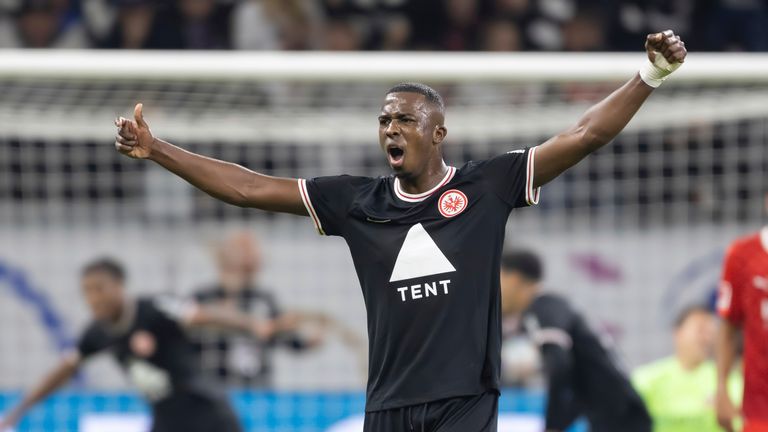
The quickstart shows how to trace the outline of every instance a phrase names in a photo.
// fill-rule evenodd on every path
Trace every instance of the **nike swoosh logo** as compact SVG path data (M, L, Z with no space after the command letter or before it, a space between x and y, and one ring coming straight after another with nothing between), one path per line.
M391 219L373 219L369 217L367 217L367 221L375 223L387 223L391 221Z

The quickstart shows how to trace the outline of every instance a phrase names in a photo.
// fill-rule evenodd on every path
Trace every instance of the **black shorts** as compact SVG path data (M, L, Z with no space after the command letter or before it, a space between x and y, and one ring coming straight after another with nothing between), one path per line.
M499 394L495 392L488 392L478 395L445 399L422 404L365 413L364 432L497 432Z
M188 432L242 432L242 428L238 419L228 400L224 397L215 398L193 394L184 394L182 395L175 395L168 400L160 402L153 407L153 418L151 432L177 432L181 431Z

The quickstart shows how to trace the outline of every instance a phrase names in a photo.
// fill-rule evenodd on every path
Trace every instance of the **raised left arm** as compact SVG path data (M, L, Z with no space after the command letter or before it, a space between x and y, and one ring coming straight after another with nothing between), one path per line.
M666 77L683 63L687 54L684 42L670 30L659 33L649 34L645 45L649 62L642 70L626 83L606 98L589 109L582 117L575 126L551 138L536 148L534 164L534 187L539 187L549 182L593 152L610 142L628 123L651 93Z

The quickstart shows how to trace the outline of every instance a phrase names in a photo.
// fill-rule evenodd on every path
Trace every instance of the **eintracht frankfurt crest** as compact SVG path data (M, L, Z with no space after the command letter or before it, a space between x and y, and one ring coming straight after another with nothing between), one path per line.
M466 195L462 192L454 188L443 193L438 201L439 212L445 217L450 218L456 216L466 209L468 202Z

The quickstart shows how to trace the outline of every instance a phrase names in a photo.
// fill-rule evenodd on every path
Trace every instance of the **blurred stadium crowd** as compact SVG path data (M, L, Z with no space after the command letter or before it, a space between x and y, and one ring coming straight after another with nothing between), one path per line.
M1 0L0 5L0 48L219 49L268 50L399 50L562 51L634 51L647 33L663 28L674 28L697 51L763 51L768 49L768 32L763 24L768 17L768 5L761 0L482 0L83 0Z

